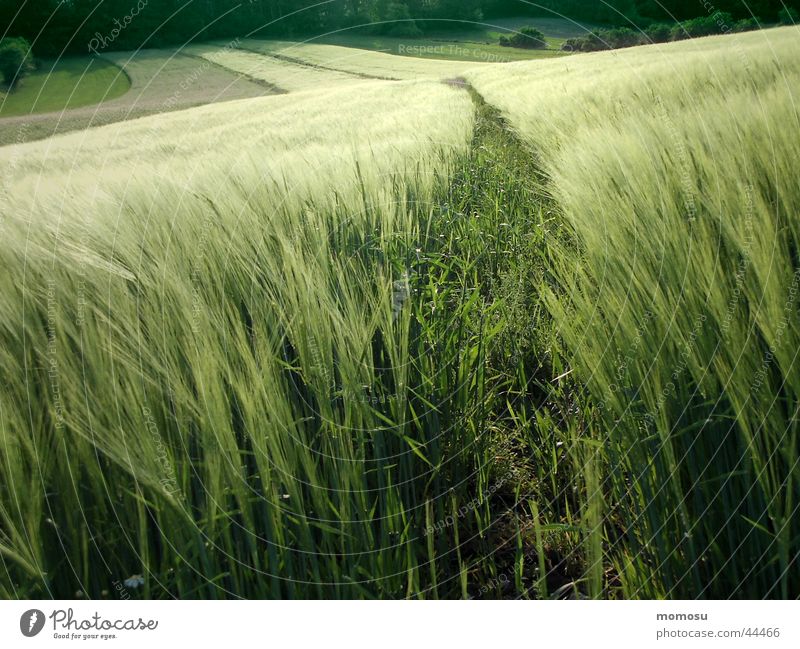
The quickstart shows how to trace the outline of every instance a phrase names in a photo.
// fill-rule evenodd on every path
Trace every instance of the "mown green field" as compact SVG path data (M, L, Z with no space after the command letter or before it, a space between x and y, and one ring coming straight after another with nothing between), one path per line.
M288 92L197 107L1 149L0 212L4 233L0 295L0 362L8 378L0 387L0 597L114 597L126 578L125 596L163 598L786 598L799 596L798 349L800 345L800 195L793 174L799 143L800 41L795 27L602 53L502 64L423 60L332 45L247 41L221 52L193 45L187 56Z
M42 61L35 72L27 77L13 92L0 93L0 118L27 114L58 111L96 104L119 97L127 92L131 85L127 76L120 68L107 61L94 57L88 58L66 58L55 61Z
M22 143L55 135L211 103L275 94L276 88L270 84L176 51L164 50L141 50L137 52L108 52L92 59L65 59L57 64L55 70L67 69L62 75L55 74L44 86L43 81L47 76L46 68L40 67L39 72L25 80L19 88L7 96L8 106L21 109L7 113L0 108L0 145ZM84 76L76 85L86 66L103 72ZM116 95L109 91L123 82L126 92ZM93 101L79 102L78 98L87 99L91 94ZM29 115L30 108L35 102L35 112ZM224 45L212 49L225 51ZM69 104L68 110L64 110L65 102Z
M329 34L311 40L317 44L328 44L360 49L373 50L392 54L420 58L482 62L506 62L547 58L563 55L559 50L566 39L584 36L592 26L571 20L556 18L512 17L488 19L482 23L473 21L451 22L447 24L429 25L423 37L413 38L383 35L363 35L350 30ZM525 26L532 26L542 31L546 36L547 50L530 50L500 46L498 42L501 35L508 35Z

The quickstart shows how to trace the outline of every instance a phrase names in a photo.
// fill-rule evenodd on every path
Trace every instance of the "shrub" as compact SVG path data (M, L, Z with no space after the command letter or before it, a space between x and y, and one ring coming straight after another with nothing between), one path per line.
M562 50L571 51L590 52L629 47L643 43L641 35L631 29L622 27L608 30L599 30L588 34L584 37L567 39L562 46Z
M607 43L609 47L614 49L630 47L638 45L642 42L642 38L639 33L629 28L623 27L607 30L602 30L599 34L600 38Z
M737 32L754 31L760 28L759 24L757 20L752 18L742 19L736 22L733 27L732 31Z
M778 17L780 24L785 25L792 25L797 24L800 20L800 13L795 9L790 7L786 7L779 12Z
M593 32L584 37L578 39L578 50L585 52L601 51L604 50L611 49L611 46L606 39L605 30L601 30L596 33Z
M710 16L694 18L675 25L672 30L671 37L672 40L680 40L688 38L700 37L724 33L730 31L731 27L734 23L733 18L730 13L718 11Z
M567 39L562 46L562 50L587 52L630 47L649 42L658 43L723 33L730 31L750 31L760 28L756 19L747 19L734 22L730 13L716 12L710 16L702 17L682 22L672 26L661 23L652 24L641 34L629 28L623 27L611 29L603 29L588 34L584 37Z
M4 38L0 43L0 73L2 73L5 82L10 90L15 86L33 69L31 47L27 40L23 38Z
M649 42L656 43L662 43L670 40L672 27L669 25L662 23L657 23L649 25L645 30L645 35Z
M526 49L545 49L547 46L544 34L535 27L526 26L521 28L515 33L509 36L500 36L499 45L506 47L512 47Z
M512 43L514 43L516 47L522 47L532 49L545 49L547 46L544 34L536 28L527 26L520 29L518 34L514 34L511 38Z

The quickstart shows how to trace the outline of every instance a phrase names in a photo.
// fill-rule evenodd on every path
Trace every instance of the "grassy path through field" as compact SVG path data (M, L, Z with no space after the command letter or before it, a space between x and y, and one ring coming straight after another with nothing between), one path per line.
M485 456L477 458L476 492L488 485L492 493L476 528L467 517L456 518L452 539L445 539L437 553L453 555L454 543L462 542L457 551L462 570L475 577L464 593L471 597L581 597L590 591L581 578L587 571L588 552L584 551L580 501L587 487L580 481L584 461L576 441L583 427L568 417L574 394L567 379L554 380L566 372L557 350L555 326L539 298L549 268L548 246L559 234L558 210L548 192L547 181L531 151L518 140L498 112L465 82L455 79L447 83L462 86L473 97L477 118L470 153L451 181L442 212L433 219L448 240L443 256L472 269L480 294L481 307L474 316L490 320L476 353L484 360L481 375L488 378L483 403L464 404L465 409L484 410L489 441Z

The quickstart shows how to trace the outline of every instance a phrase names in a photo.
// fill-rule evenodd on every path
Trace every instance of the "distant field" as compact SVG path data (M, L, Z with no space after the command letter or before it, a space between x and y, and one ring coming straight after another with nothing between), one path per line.
M486 62L497 63L548 58L565 55L559 49L562 42L555 39L547 39L549 49L539 50L528 50L498 46L496 37L492 41L482 42L473 39L481 38L482 34L474 32L465 32L426 37L418 39L395 38L382 36L338 35L315 39L310 43L331 45L375 51L402 56L435 60Z
M250 39L241 40L240 48L279 57L302 64L329 70L387 80L423 80L452 78L463 74L465 70L486 65L497 65L490 63L477 63L473 61L457 61L403 57L376 51L331 45Z
M204 58L218 65L239 73L268 82L281 90L292 92L308 90L320 90L331 86L363 81L360 77L341 72L320 69L306 65L301 65L262 54L241 50L225 50L209 45L190 45L183 49L183 52Z
M101 103L64 112L21 115L0 120L0 144L16 143L43 138L56 134L172 110L177 110L208 103L274 94L275 90L266 84L261 84L201 59L164 50L144 50L139 52L115 52L103 54L105 66L101 69L116 70L121 79L130 78L130 88L125 94ZM50 105L62 101L56 98ZM62 95L66 88L61 83Z
M547 58L564 55L559 50L565 39L585 35L591 26L566 19L514 17L508 18L488 19L484 22L458 24L455 29L428 31L422 38L408 38L357 34L347 31L310 40L314 44L326 44L379 51L391 54L423 58L483 62L504 62ZM535 26L545 34L548 48L544 50L530 50L502 47L498 43L499 37L525 26Z
M91 105L110 100L125 94L132 86L125 73L117 66L100 58L65 58L58 61L42 61L36 71L24 79L12 93L0 93L0 118L35 113L51 112Z
M281 92L297 92L352 82L360 77L393 80L445 79L462 75L469 68L485 64L560 57L559 45L567 37L584 33L584 27L565 20L512 18L465 26L461 29L428 33L424 38L410 39L340 33L306 43L249 39L241 42L237 51L221 43L190 45L177 52L154 50L103 53L102 58L68 59L58 62L48 82L45 67L26 80L20 90L8 96L0 111L0 145L39 139L60 133L198 105ZM528 24L540 27L548 37L548 49L539 51L500 47L497 43L500 34ZM85 67L89 71L78 84Z

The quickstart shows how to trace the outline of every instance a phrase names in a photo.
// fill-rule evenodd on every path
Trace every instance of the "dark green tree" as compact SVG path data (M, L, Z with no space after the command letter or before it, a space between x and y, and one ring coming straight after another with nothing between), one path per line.
M794 25L800 23L800 14L797 10L790 7L786 7L781 9L778 15L779 22L784 25Z
M404 37L417 37L422 35L422 31L417 24L415 18L407 4L400 2L391 2L386 5L384 13L380 18L386 22L382 30L383 32L393 36Z
M9 89L13 89L33 68L31 47L27 40L20 37L14 38L5 38L0 41L0 73L2 73L4 81Z
M329 2L298 0L147 0L139 11L139 0L0 0L0 33L20 35L31 43L38 56L57 58L69 53L87 53L89 44L108 43L106 49L128 50L143 47L177 46L192 40L229 39L248 35L280 38L311 37L340 29L373 24L376 31L384 21L394 21L396 30L410 35L421 31L465 30L473 23L511 16L560 16L601 25L605 28L622 27L643 29L656 22L673 27L678 22L707 17L714 11L729 13L737 27L749 25L740 21L758 18L761 23L772 24L780 20L787 22L800 5L800 0L714 0L713 11L697 0L540 0L534 3L523 0L333 0Z

